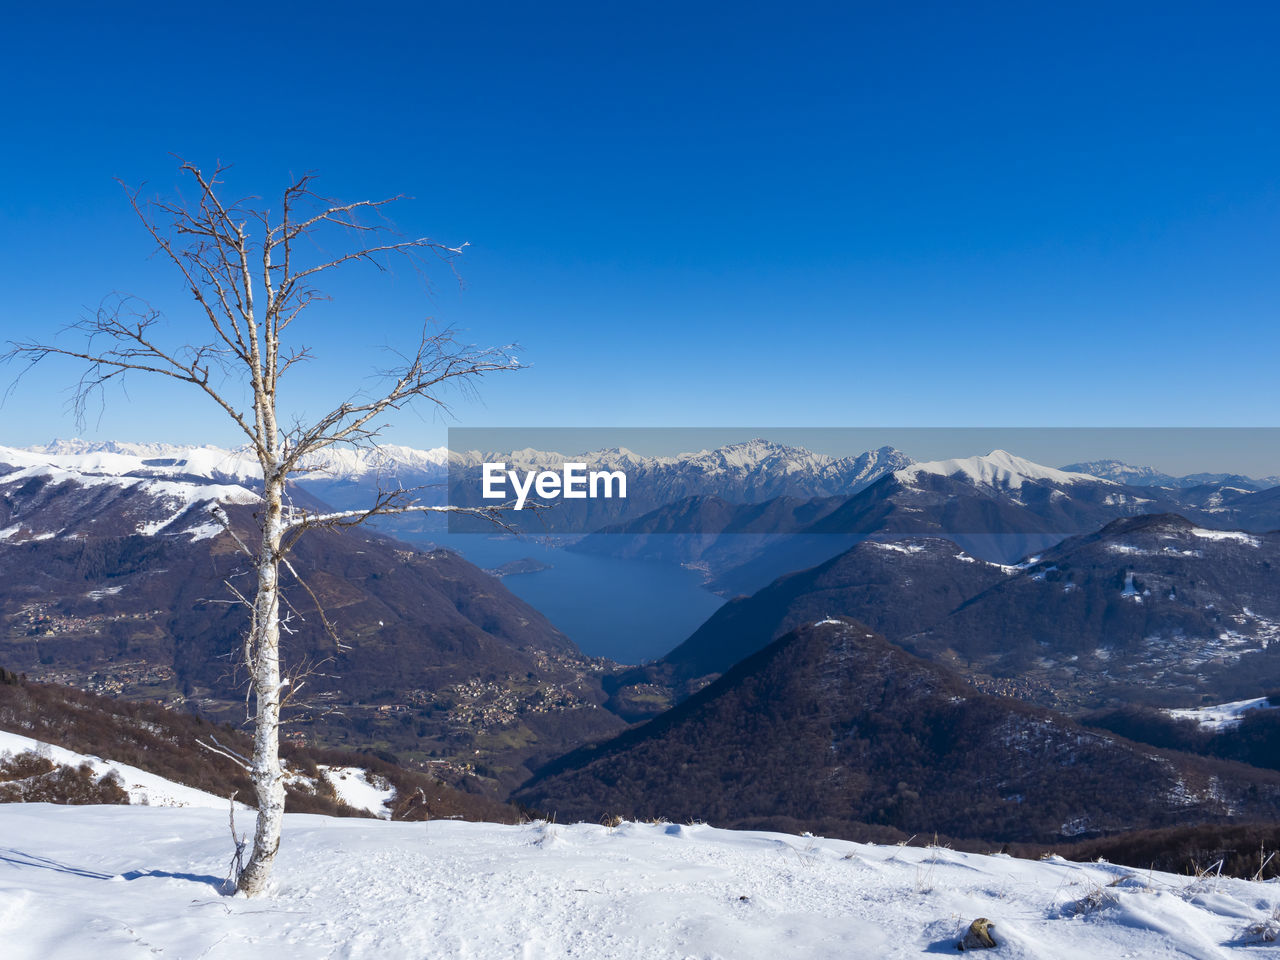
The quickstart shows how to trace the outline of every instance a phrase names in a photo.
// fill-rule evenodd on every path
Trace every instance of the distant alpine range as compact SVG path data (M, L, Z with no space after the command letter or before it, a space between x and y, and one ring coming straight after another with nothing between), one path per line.
M640 519L654 509L669 508L664 518L670 524L673 511L698 507L680 502L695 497L737 506L780 501L831 500L820 517L801 511L787 530L775 529L781 521L764 521L743 515L722 521L729 530L746 524L763 532L802 532L806 523L816 523L815 533L845 524L851 511L839 512L838 498L851 497L890 475L905 485L937 485L924 477L943 477L991 491L1017 491L1026 483L1062 490L1082 481L1106 481L1125 487L1164 489L1178 492L1154 496L1169 506L1191 505L1250 522L1249 510L1242 507L1247 495L1278 486L1280 478L1203 473L1177 477L1113 460L1100 460L1053 469L999 450L984 456L920 463L889 445L853 456L834 457L758 438L717 448L672 456L643 456L621 447L568 453L527 449L512 451L451 451L443 447L422 450L390 444L371 449L331 448L305 462L296 484L337 508L359 503L373 490L390 487L420 488L425 502L442 502L451 467L456 478L476 476L483 462L502 461L522 470L559 469L565 462L582 460L598 468L626 470L631 493L626 501L592 506L610 511L599 524L576 532L590 532L615 522L640 521L640 527L662 521ZM0 447L9 465L44 465L97 476L180 477L243 484L261 478L257 459L245 448L106 441L60 440L22 450ZM1129 497L1137 502L1154 497L1150 490ZM713 527L683 532L722 532Z

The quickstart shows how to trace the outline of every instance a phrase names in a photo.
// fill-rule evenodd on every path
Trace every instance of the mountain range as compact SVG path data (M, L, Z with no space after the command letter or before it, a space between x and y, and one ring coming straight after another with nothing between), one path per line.
M956 670L981 687L1073 713L1125 703L1177 706L1189 702L1221 702L1256 695L1280 683L1280 532L1263 534L1207 529L1176 515L1143 515L1113 521L1096 532L1068 539L1015 565L982 561L940 536L866 540L817 567L785 575L752 595L727 602L688 639L658 661L607 678L613 708L633 720L679 700L796 626L829 616L855 617L906 649Z
M1204 473L1178 477L1112 460L1098 460L1054 470L997 450L985 457L920 463L890 445L853 456L835 457L758 438L713 449L668 456L642 456L622 447L569 454L540 450L496 451L425 449L385 444L375 449L332 448L308 459L294 485L335 508L351 508L365 504L381 488L412 488L424 503L479 504L481 464L505 461L512 470L557 470L566 462L579 459L597 469L625 471L628 477L628 498L559 504L528 521L532 532L588 533L619 524L652 525L645 515L691 499L677 508L691 522L699 499L740 506L779 501L772 509L775 529L763 530L761 519L725 518L727 528L755 525L755 532L799 533L820 514L835 513L818 532L851 532L856 523L837 500L852 497L890 475L934 473L992 488L1017 489L1022 479L1060 487L1085 477L1143 489L1127 494L1134 501L1153 500L1154 510L1194 508L1223 515L1229 525L1253 528L1258 509L1280 525L1280 504L1265 505L1251 495L1277 486L1280 479ZM9 462L21 457L79 473L162 477L185 476L252 486L261 474L255 458L245 449L108 441L61 440L20 451L4 448ZM382 519L387 529L423 533L443 531L445 522L437 515ZM695 518L706 525L682 532L717 533L716 517ZM800 516L782 519L792 501ZM1019 553L1009 542L999 548L1004 554ZM669 516L666 525L679 528Z
M1271 490L1255 493L1216 488L1216 500L1204 486L1182 489L1127 486L1112 480L1049 468L998 449L985 456L913 464L885 475L852 495L814 499L781 498L759 504L736 504L714 497L689 498L666 505L636 519L605 528L575 545L575 549L615 556L629 556L695 565L704 571L713 590L728 595L754 592L784 573L814 565L842 552L858 539L873 536L940 536L954 541L974 556L1008 564L1071 536L1091 532L1116 518L1155 513L1181 513L1209 527L1273 530L1279 502Z
M1240 474L1201 472L1180 476L1176 476L1145 466L1134 466L1116 459L1104 459L1075 463L1061 467L1065 471L1083 473L1132 486L1150 486L1176 488L1185 488L1210 485L1233 485L1244 490L1255 491L1280 485L1280 476L1268 476L1254 479Z
M529 768L580 742L619 729L623 723L604 708L600 678L611 665L586 657L539 613L487 574L448 550L420 550L363 528L344 532L320 529L299 540L286 576L285 655L298 689L306 684L306 736L323 745L382 746L461 778L477 772L499 787L523 780ZM0 449L0 661L9 669L98 691L187 704L216 719L244 719L243 686L236 659L247 616L234 591L249 581L249 564L229 531L210 514L215 504L242 540L250 537L257 494L246 484L195 475L191 458L180 464L139 463L135 456L97 450L81 473L64 461L31 463L38 455Z
M297 582L291 588L287 655L310 694L304 737L318 745L375 747L451 782L518 798L541 809L693 817L836 832L941 830L962 837L1044 839L1280 812L1269 772L1248 787L1248 767L1136 747L1110 731L1087 731L1069 717L1135 703L1174 707L1253 697L1280 683L1280 609L1275 598L1277 489L1248 490L1236 480L1178 486L1141 485L1040 465L1008 453L915 464L892 447L841 460L756 441L676 458L642 458L622 449L601 453L664 501L582 540L578 548L699 565L719 590L740 594L661 660L633 668L591 658L497 580L448 550L416 548L375 531L313 532L299 542L293 563L337 626L336 641ZM229 591L248 570L226 525L248 536L259 494L253 461L212 448L66 444L43 451L0 449L0 664L36 677L193 708L214 719L242 719L244 694L233 664L245 617ZM313 464L292 490L295 503L319 509L339 493L354 500L388 478L406 485L448 472L449 455L394 453ZM560 455L528 450L509 455L508 463L555 467Z

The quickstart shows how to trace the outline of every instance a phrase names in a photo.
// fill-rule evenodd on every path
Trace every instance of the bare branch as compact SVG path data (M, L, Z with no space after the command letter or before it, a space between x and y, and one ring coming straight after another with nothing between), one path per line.
M252 765L250 760L237 752L219 743L216 738L210 736L212 745L197 739L196 744L208 751L230 760L245 771L252 771Z
M298 572L286 554L282 557L282 561L297 583L307 592L313 603L326 633L334 641L336 649L340 651L349 650L350 646L343 643L337 632L335 625L331 623L318 596L310 586ZM296 609L290 604L291 609ZM303 619L301 613L299 617Z
M254 554L235 531L230 522L230 520L221 504L215 502L210 508L210 513L224 528L232 537L243 553L252 558Z
M514 508L514 501L491 507L464 507L449 505L431 505L375 506L362 510L352 510L310 515L303 512L301 516L293 519L287 525L290 530L313 529L320 527L353 526L363 523L375 516L395 515L409 513L448 513L481 517L511 532L519 532L516 528L503 520L503 514ZM535 509L536 505L526 503L523 509Z
M72 324L69 329L85 334L86 348L75 349L28 341L10 341L11 349L0 358L6 361L22 358L29 361L23 375L40 362L54 355L85 361L89 365L81 376L75 397L75 413L78 423L83 424L87 400L110 381L131 371L155 374L193 385L209 396L256 445L257 437L240 413L210 382L210 364L222 366L226 359L211 345L182 347L181 352L162 349L149 333L163 317L144 302L130 297L118 296L104 302L92 316ZM94 352L94 344L104 339L111 345L99 352Z
M451 329L433 333L425 331L414 354L400 369L389 372L385 378L392 382L379 397L363 400L348 400L321 417L297 437L289 466L292 471L302 457L338 443L357 444L375 439L384 425L373 423L388 410L397 410L415 399L423 399L447 410L447 404L435 389L447 383L455 383L465 389L469 382L492 372L522 369L519 360L513 355L514 345L499 348L479 349L459 346Z

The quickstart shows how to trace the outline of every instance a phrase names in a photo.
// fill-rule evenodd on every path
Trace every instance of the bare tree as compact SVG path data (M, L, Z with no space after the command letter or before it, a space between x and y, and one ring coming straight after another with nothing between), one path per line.
M242 651L251 683L254 750L246 764L256 789L258 812L252 851L236 883L247 896L261 893L268 882L282 833L285 787L279 752L280 712L291 690L281 664L281 565L292 571L287 553L307 529L357 524L380 514L455 510L492 516L491 509L418 505L405 490L384 492L365 509L312 514L290 505L287 482L318 454L334 445L376 445L385 415L415 400L444 405L440 389L450 382L464 386L487 373L519 368L508 349L476 349L460 344L450 331L427 328L372 393L355 393L312 422L282 425L276 402L282 377L311 354L290 329L309 307L325 299L315 283L344 265L363 262L384 269L388 258L434 256L449 264L463 251L426 238L406 238L396 234L382 217L382 208L400 198L345 203L315 193L313 174L305 175L285 189L277 212L251 197L227 201L222 195L224 165L209 174L184 161L180 171L193 185L194 200L144 201L139 191L126 191L133 209L161 252L179 271L197 306L197 316L183 327L185 342L175 347L163 342L162 315L144 302L117 296L71 327L83 336L75 348L35 342L13 342L7 356L35 363L55 355L86 363L75 394L76 415L83 417L86 401L123 376L142 372L184 383L206 395L244 434L263 471L263 488L256 544L246 544L256 570L256 592L241 599L252 609Z

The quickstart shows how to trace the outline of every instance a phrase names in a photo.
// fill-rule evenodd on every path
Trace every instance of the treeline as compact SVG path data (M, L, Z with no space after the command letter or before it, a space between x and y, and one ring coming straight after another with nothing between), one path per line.
M1015 846L1008 851L1022 857L1036 857L1048 852L1055 852L1071 860L1088 861L1100 858L1144 870L1151 869L1194 876L1203 873L1268 880L1280 878L1280 822L1236 824L1206 824L1158 830L1144 830L1057 847L1052 850L1025 844Z

